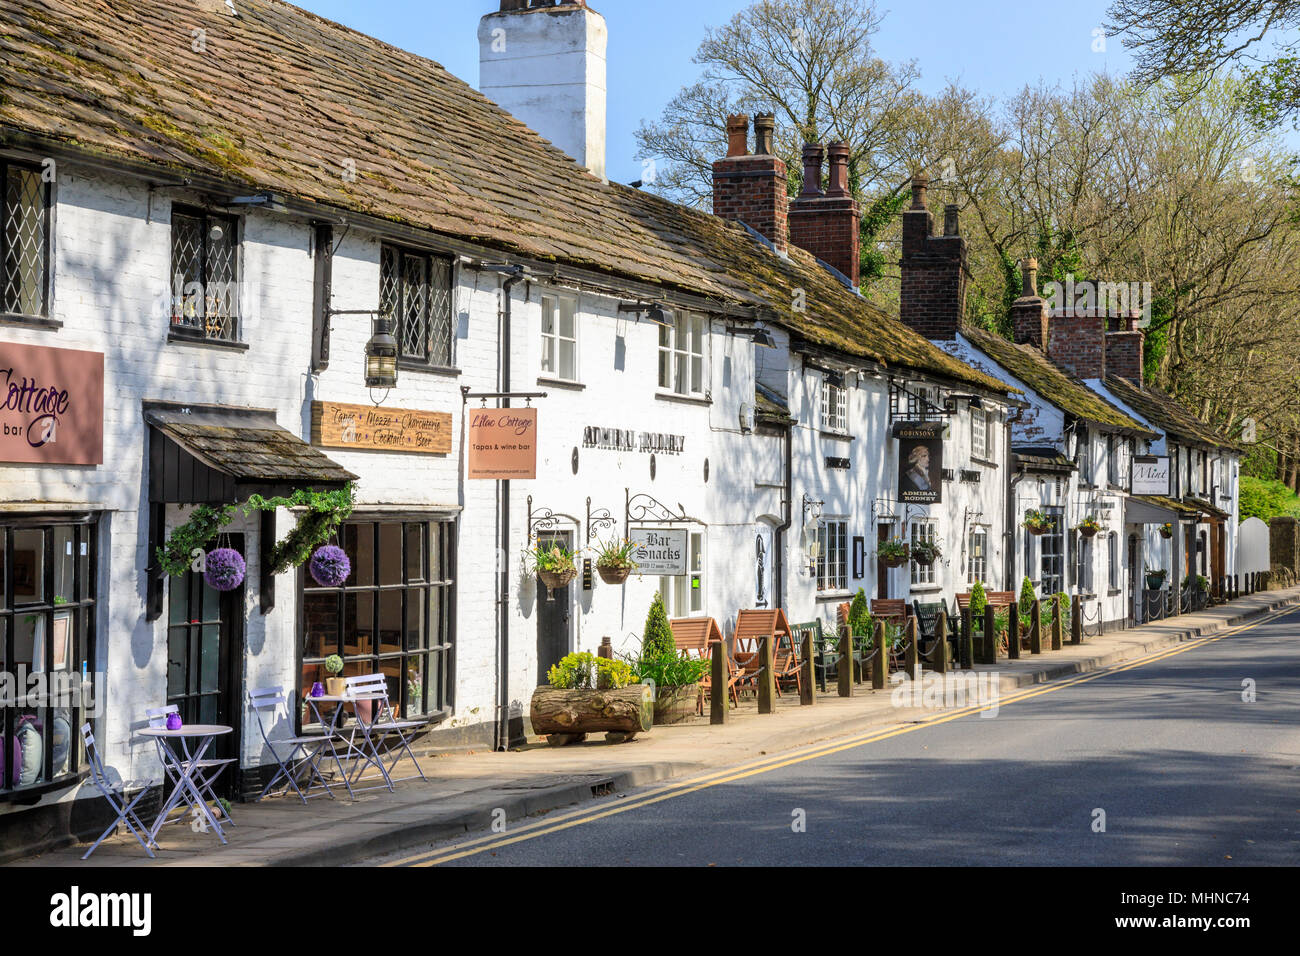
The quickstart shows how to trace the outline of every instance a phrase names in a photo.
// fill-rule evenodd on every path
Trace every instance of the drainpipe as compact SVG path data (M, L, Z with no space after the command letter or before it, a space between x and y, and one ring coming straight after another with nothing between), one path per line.
M508 751L510 746L509 679L510 656L509 625L509 563L506 557L510 547L510 480L497 481L497 509L499 532L498 559L500 565L498 569L497 626L497 716L494 745L495 751ZM511 267L501 288L501 303L498 310L500 353L498 391L508 393L511 389L511 360L512 288L525 277L523 266ZM510 399L506 396L502 401L502 407L510 407Z
M791 527L793 518L792 505L792 426L785 426L784 474L784 486L783 499L784 521L775 528L774 539L775 556L774 561L774 608L785 608L785 533Z
M1017 541L1016 520L1016 500L1015 496L1016 486L1025 476L1024 471L1018 468L1013 476L1011 466L1012 456L1012 443L1013 425L1021 420L1024 409L1018 408L1013 416L1007 419L1004 431L1008 480L1005 512L1006 540L1005 560L1006 588L1017 595L1020 589L1015 581L1015 561Z

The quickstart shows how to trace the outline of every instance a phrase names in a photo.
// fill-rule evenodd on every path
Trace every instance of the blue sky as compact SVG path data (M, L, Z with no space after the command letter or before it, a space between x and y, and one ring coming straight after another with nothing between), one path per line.
M1002 97L1039 80L1069 83L1074 76L1102 70L1123 74L1132 62L1118 38L1106 38L1104 52L1094 52L1094 32L1104 22L1107 0L1079 0L1028 5L1008 0L879 0L877 7L887 15L876 41L878 55L892 61L915 60L922 71L921 89L937 93L950 77L984 93ZM590 4L605 16L610 31L609 66L608 166L610 178L625 182L641 178L633 133L643 120L657 117L668 100L699 73L691 59L706 27L720 25L748 4L748 0L595 0ZM480 17L499 8L498 0L296 0L300 6L438 62L473 86L478 84L477 24Z

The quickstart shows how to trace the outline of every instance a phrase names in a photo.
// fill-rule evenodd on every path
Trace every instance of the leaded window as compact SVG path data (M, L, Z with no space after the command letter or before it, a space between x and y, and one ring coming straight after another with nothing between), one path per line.
M450 367L452 363L452 268L449 260L384 244L381 250L380 312L393 320L401 359L438 367Z
M848 550L847 521L839 519L824 519L819 522L818 531L819 551L817 561L817 590L835 592L848 590Z
M0 312L42 317L48 314L49 238L50 186L44 182L40 169L24 165L0 163L0 192L3 196L3 227L0 231L0 264L3 270L0 286Z
M1040 593L1047 595L1063 590L1065 550L1064 511L1059 507L1048 507L1041 510L1050 522L1049 529L1039 536L1040 554Z
M447 521L413 519L376 521L348 521L341 530L340 543L352 563L349 577L337 588L322 587L306 574L302 578L302 616L304 633L301 678L301 692L308 695L314 681L324 680L324 658L337 653L344 661L343 677L382 673L386 677L390 702L396 711L406 716L445 714L452 707L454 632L454 523Z
M659 331L659 353L658 384L660 388L684 395L702 395L705 391L705 362L706 320L704 316L677 312L671 325L661 325Z
M172 213L172 255L171 259L172 305L171 323L174 330L211 339L236 341L238 333L239 278L238 273L238 218L178 207Z
M968 584L973 584L977 581L983 583L987 582L988 553L988 532L986 528L976 527L970 532L968 544Z
M935 522L927 520L912 521L910 536L912 546L923 543L934 544L937 540L937 526ZM936 570L935 563L927 565L911 561L911 585L916 586L928 586L936 583Z
M836 432L846 432L848 428L847 415L847 389L828 381L823 381L821 391L821 402L822 426L824 430Z

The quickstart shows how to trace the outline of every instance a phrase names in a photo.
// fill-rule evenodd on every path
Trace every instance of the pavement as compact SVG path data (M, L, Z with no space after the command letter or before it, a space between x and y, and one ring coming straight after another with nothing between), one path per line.
M274 866L343 865L427 849L440 842L493 833L493 828L567 808L617 799L638 788L732 766L825 740L934 718L934 709L894 705L891 690L871 691L869 685L856 685L851 698L838 698L833 685L810 706L800 706L792 693L779 699L775 714L759 715L752 700L731 711L727 724L712 727L705 718L654 730L624 744L606 744L598 734L585 743L555 749L538 739L515 751L419 755L428 783L415 778L398 782L395 794L381 788L360 794L357 800L314 798L305 806L293 795L233 806L235 826L227 830L229 844L222 847L211 833L192 833L187 820L163 826L157 860L148 860L130 835L122 831L106 840L88 861L78 859L86 846L69 846L13 862L9 866ZM1181 643L1216 634L1285 607L1300 605L1300 587L1251 595L1207 610L1131 629L1086 637L1084 644L974 668L976 674L996 672L1001 695L1150 656ZM398 774L412 772L409 761L398 766Z

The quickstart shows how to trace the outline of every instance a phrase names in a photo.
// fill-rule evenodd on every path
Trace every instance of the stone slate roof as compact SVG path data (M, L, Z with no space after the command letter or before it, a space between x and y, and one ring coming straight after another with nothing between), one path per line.
M1179 440L1219 448L1238 450L1240 446L1235 442L1198 418L1188 409L1171 396L1148 387L1140 387L1128 379L1109 375L1104 382L1117 399L1125 403L1153 425Z
M437 64L276 0L235 0L236 17L218 0L0 0L0 144L54 141L95 155L189 171L246 188L365 214L543 261L552 261L713 298L724 304L773 309L767 317L813 342L858 356L1002 392L1005 386L955 360L839 283L801 249L782 259L739 226L592 176L549 143ZM791 312L794 289L807 293L807 313ZM345 161L355 163L355 181L344 178ZM192 33L203 29L203 50Z
M1147 438L1157 438L1156 434L1052 363L1041 350L1031 345L1018 345L996 334L966 325L960 333L1010 374L1023 382L1046 400L1074 417L1090 424Z

